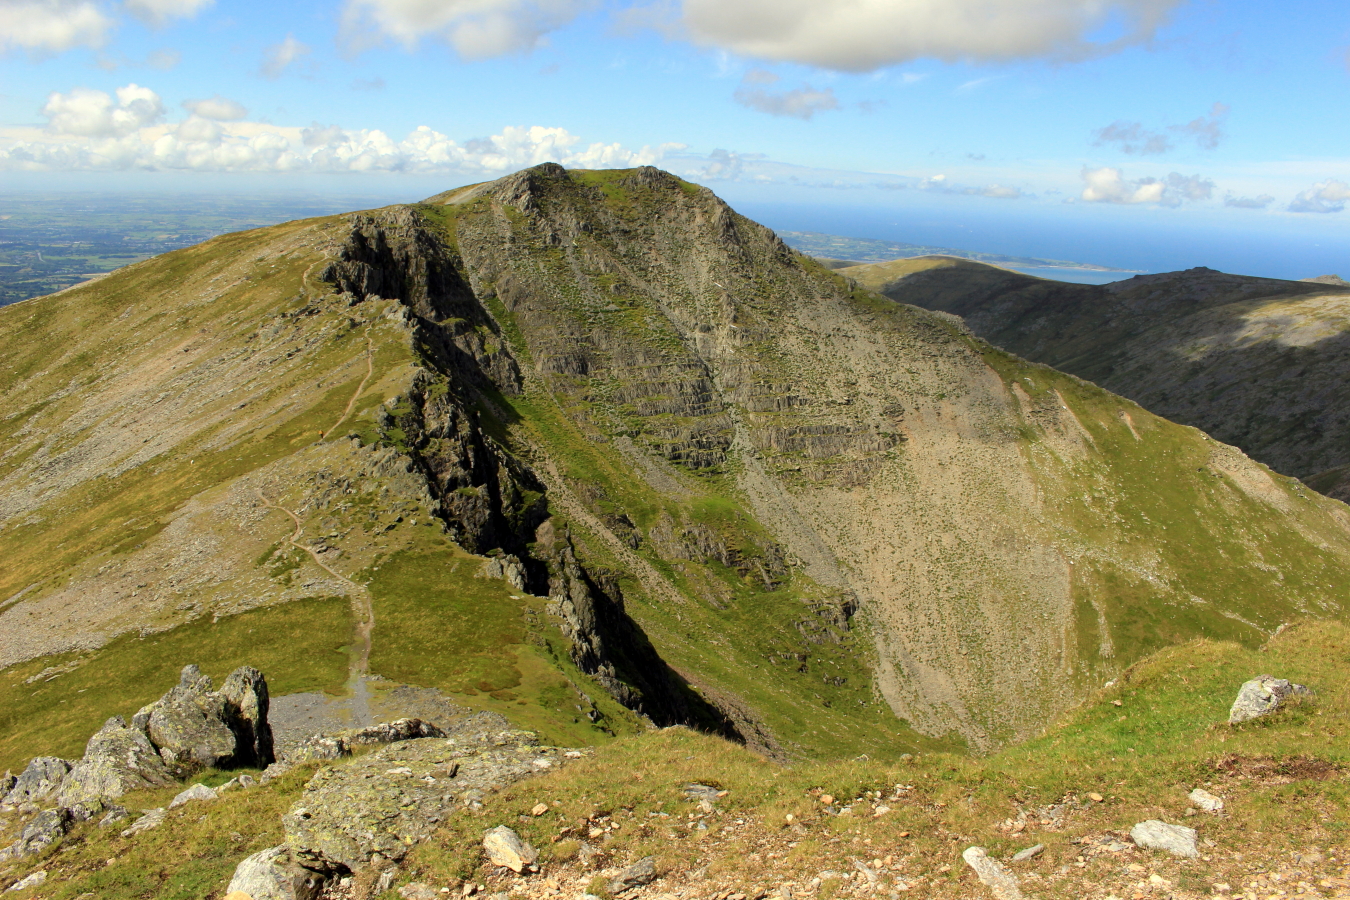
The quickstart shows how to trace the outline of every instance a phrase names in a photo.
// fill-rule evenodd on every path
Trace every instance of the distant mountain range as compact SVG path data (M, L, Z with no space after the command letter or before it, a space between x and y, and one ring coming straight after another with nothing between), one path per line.
M884 262L896 259L939 255L967 259L994 265L1015 268L1055 268L1078 269L1103 272L1135 272L1140 270L1120 269L1071 261L1024 257L870 239L855 238L812 232L785 231L779 233L785 243L802 253L818 258L861 263Z
M1285 474L1305 479L1310 485L1340 499L1350 499L1350 388L1346 376L1350 351L1350 286L1334 275L1293 282L1228 274L1204 268L1136 277L1101 286L1062 283L963 260L938 256L843 268L838 272L897 301L960 316L976 334L1020 356L1086 378L1174 421L1197 427Z

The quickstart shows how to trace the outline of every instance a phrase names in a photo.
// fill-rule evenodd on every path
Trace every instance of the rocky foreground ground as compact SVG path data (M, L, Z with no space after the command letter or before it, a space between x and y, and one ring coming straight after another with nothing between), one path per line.
M463 714L445 727L415 718L308 736L274 758L266 681L255 669L234 672L219 691L191 665L178 685L127 723L116 717L94 736L80 761L37 758L18 776L6 775L0 822L9 843L0 853L0 885L16 897L193 896L166 887L157 893L82 890L154 842L171 847L177 833L219 826L194 852L235 853L233 877L196 889L195 896L236 900L429 900L444 897L502 900L798 900L934 898L1224 898L1350 897L1343 805L1321 788L1345 781L1340 765L1310 756L1277 759L1228 754L1210 766L1203 783L1181 782L1142 803L1125 782L1086 787L1048 804L1017 804L999 821L981 821L977 785L955 778L951 766L907 757L885 772L908 780L878 782L879 769L862 760L799 772L764 763L720 740L676 727L631 740L624 751L548 748L495 713ZM1229 728L1241 728L1313 700L1309 689L1262 675L1243 685L1229 714ZM1287 815L1285 834L1262 833L1273 821L1258 814L1262 795L1288 789L1285 798L1304 807ZM244 854L251 841L238 827L281 836L275 844ZM272 816L239 815L241 805L269 801ZM833 793L829 783L861 785L861 790ZM162 797L163 805L144 808L141 801ZM717 778L689 779L699 769Z

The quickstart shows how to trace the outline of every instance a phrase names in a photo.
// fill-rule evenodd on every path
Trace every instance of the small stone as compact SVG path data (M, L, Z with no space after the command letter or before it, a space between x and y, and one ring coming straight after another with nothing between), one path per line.
M995 900L1022 900L1023 896L1020 891L1016 878L995 860L988 857L986 852L982 847L972 846L963 851L962 858L975 873L981 882L989 888Z
M822 794L820 797L820 802L824 805L831 805L835 802L835 798L829 794Z
M191 802L216 800L217 796L216 791L201 783L197 783L175 796L168 808L173 809Z
M510 869L519 874L536 861L538 857L537 851L522 840L511 828L504 826L499 826L488 831L483 840L483 845L491 862L495 865Z
M1224 806L1224 801L1219 797L1201 788L1196 788L1187 796L1196 807L1209 812L1218 812L1223 810Z
M403 900L436 900L441 895L438 890L424 883L418 882L411 882L399 888L398 893Z
M46 870L39 870L30 874L13 885L7 891L14 892L25 890L39 886L43 884L48 876Z
M1044 844L1037 844L1017 852L1012 858L1012 862L1022 862L1033 858L1044 852L1045 848Z
M1264 673L1243 684L1230 711L1229 724L1237 724L1270 714L1284 704L1291 696L1312 694L1308 688Z
M655 865L653 857L648 856L627 867L616 874L608 883L608 889L611 894L617 894L633 888L651 883L655 878Z
M549 808L545 803L537 803L531 810L531 815L537 817L544 815L548 812Z
M130 814L126 807L117 805L106 806L105 814L99 822L99 827L104 827L125 821L130 818Z
M1183 826L1170 825L1159 820L1147 820L1137 824L1131 829L1130 836L1137 846L1147 849L1161 850L1181 857L1198 858L1197 839L1197 832L1193 829Z
M1094 791L1088 793L1088 797L1092 802L1096 803L1100 803L1104 801L1104 797L1099 793Z

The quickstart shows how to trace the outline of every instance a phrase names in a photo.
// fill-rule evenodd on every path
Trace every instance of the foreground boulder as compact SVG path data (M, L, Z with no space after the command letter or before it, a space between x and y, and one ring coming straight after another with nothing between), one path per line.
M412 847L430 835L444 818L460 808L476 806L487 793L532 774L562 764L567 758L563 749L538 747L536 737L528 732L497 729L502 717L481 713L464 722L444 738L418 738L391 744L343 763L322 769L312 778L298 802L283 819L289 848L298 864L328 877L374 866L378 868L401 860Z
M143 708L133 719L133 725L145 731L166 762L187 773L209 767L226 768L246 766L264 768L274 762L273 739L268 721L269 697L265 680L259 670L243 666L228 677L221 691L215 691L211 680L193 664L183 668L179 684L157 701Z
M17 841L8 847L0 851L0 862L12 859L17 859L43 852L66 835L74 821L69 810L60 807L42 811L23 828Z
M239 863L226 892L227 900L231 897L245 897L249 900L312 900L317 897L322 886L322 881L318 876L295 865L291 860L288 848L283 845L264 850L245 859Z
M129 726L121 716L114 716L89 741L83 758L70 769L60 788L59 801L65 807L94 807L118 798L131 791L162 787L172 784L174 780L165 763L142 731Z
M1237 724L1267 715L1279 708L1291 697L1312 694L1308 688L1264 673L1243 684L1230 711L1229 724Z
M1159 820L1146 820L1135 825L1131 830L1130 835L1135 844L1141 848L1165 851L1179 857L1194 858L1199 856L1197 844L1197 831L1187 827L1168 824Z

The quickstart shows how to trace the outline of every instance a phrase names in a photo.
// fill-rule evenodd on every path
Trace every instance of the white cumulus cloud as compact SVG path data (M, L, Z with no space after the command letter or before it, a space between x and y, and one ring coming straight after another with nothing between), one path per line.
M97 47L102 45L114 23L96 4L87 0L0 0L0 49L16 48L37 52L60 52L79 46Z
M1083 201L1122 204L1149 204L1167 206L1178 206L1184 201L1195 201L1211 199L1215 187L1214 182L1196 175L1186 176L1173 172L1164 179L1147 177L1136 180L1127 180L1120 169L1109 167L1093 169L1085 167L1080 174L1085 184L1080 196Z
M41 113L49 119L47 129L53 134L86 137L101 137L124 136L161 120L165 112L162 100L154 91L133 83L117 89L115 97L104 92L85 88L76 88L65 94L54 92L50 94Z
M1320 182L1297 194L1289 206L1289 211L1305 213L1333 213L1342 211L1350 200L1350 184L1335 179Z
M538 45L546 34L566 24L583 11L595 5L594 0L347 0L344 16L344 27L350 41L358 47L372 42L372 38L391 38L411 49L426 35L443 39L461 56L467 59L481 59L531 49Z
M245 118L247 114L247 109L236 101L217 95L210 98L199 100L184 100L182 106L194 115L202 118L220 121L237 121Z
M730 0L682 0L682 24L695 41L754 58L800 63L847 71L869 71L919 58L991 62L1040 57L1066 59L1087 58L1148 40L1181 0ZM1106 43L1092 41L1089 36L1108 24L1123 27L1124 35Z
M374 129L346 129L336 126L286 127L222 117L221 112L235 112L223 98L185 103L194 114L178 125L161 125L165 110L159 95L146 88L130 84L112 94L81 88L51 96L42 112L49 118L46 130L16 129L0 132L0 170L162 170L270 172L356 172L449 173L493 177L550 160L576 168L610 168L655 164L684 145L668 144L632 150L617 143L586 143L563 127L508 127L493 136L460 142L423 125L400 140Z
M176 18L191 18L213 3L213 0L124 0L124 7L135 16L154 26L161 26Z

